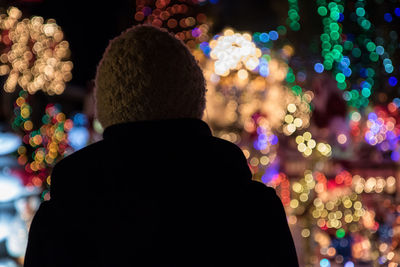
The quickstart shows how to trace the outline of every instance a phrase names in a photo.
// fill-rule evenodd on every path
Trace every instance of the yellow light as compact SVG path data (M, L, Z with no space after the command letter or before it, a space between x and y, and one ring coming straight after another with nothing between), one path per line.
M301 232L302 237L306 238L310 236L310 230L306 228L307 229L303 229Z
M306 132L303 134L304 140L309 141L310 140L312 136L310 132Z
M295 182L292 186L293 191L297 193L300 193L301 192L303 188L301 184L297 182Z
M250 164L253 166L257 166L259 163L259 162L258 158L254 157L250 160Z
M303 121L299 118L296 118L294 121L294 125L298 128L299 128L303 125Z
M308 200L308 194L304 193L302 193L299 197L300 201L305 202Z
M296 199L292 199L290 202L290 207L294 209L296 209L299 205L299 201Z
M316 144L315 140L312 139L307 142L307 146L311 149L315 148Z
M297 144L304 143L304 139L303 136L299 136L301 135L297 136L295 140Z
M286 114L284 121L285 119L285 122L289 124L293 122L294 119L292 115L288 114L287 116Z
M260 159L261 164L264 165L264 166L268 164L270 160L268 156L262 156Z
M312 154L312 149L310 147L306 147L303 153L304 153L304 155L308 157L309 156Z
M302 152L306 152L305 151L307 147L304 143L300 143L299 145L298 143L297 149L298 147L298 151Z

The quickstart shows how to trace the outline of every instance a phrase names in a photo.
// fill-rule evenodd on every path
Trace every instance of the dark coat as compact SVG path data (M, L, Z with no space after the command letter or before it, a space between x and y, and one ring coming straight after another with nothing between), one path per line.
M183 266L187 267L226 266L298 266L295 249L282 204L272 188L251 180L252 176L242 151L234 144L212 136L207 123L194 119L137 122L114 125L105 130L104 139L72 154L59 162L54 168L51 180L51 200L42 203L32 223L26 256L25 267L92 266Z

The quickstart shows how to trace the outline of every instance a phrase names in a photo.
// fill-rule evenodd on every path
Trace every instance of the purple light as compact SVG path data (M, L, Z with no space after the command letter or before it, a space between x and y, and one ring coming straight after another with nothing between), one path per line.
M196 29L195 27L192 31L192 36L195 37L199 37L201 34L202 33L200 29L196 27Z
M276 135L272 135L272 139L270 141L271 145L276 145L278 142L278 137Z
M368 119L372 121L377 120L378 117L377 116L374 112L372 112L368 114Z
M400 157L400 156L399 152L395 151L394 150L391 154L391 159L396 162L399 161Z

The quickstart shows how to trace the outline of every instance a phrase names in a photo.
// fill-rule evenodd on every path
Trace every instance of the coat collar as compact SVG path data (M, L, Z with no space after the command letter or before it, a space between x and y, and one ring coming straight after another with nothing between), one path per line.
M211 136L212 134L210 129L208 125L203 121L199 119L187 118L183 118L179 119L153 120L145 121L129 122L112 125L106 128L103 134L104 139L110 139L129 135L130 136L153 136L163 134L161 135L176 136Z

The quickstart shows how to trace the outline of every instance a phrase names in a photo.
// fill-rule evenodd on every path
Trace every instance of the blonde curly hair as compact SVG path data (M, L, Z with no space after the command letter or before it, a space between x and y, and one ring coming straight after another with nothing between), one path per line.
M186 46L182 42L166 31L152 26L136 26L129 29L110 42L98 66L95 80L96 94L96 110L98 118L104 128L114 124L135 121L186 118L201 118L205 107L205 82L203 74L195 59Z

